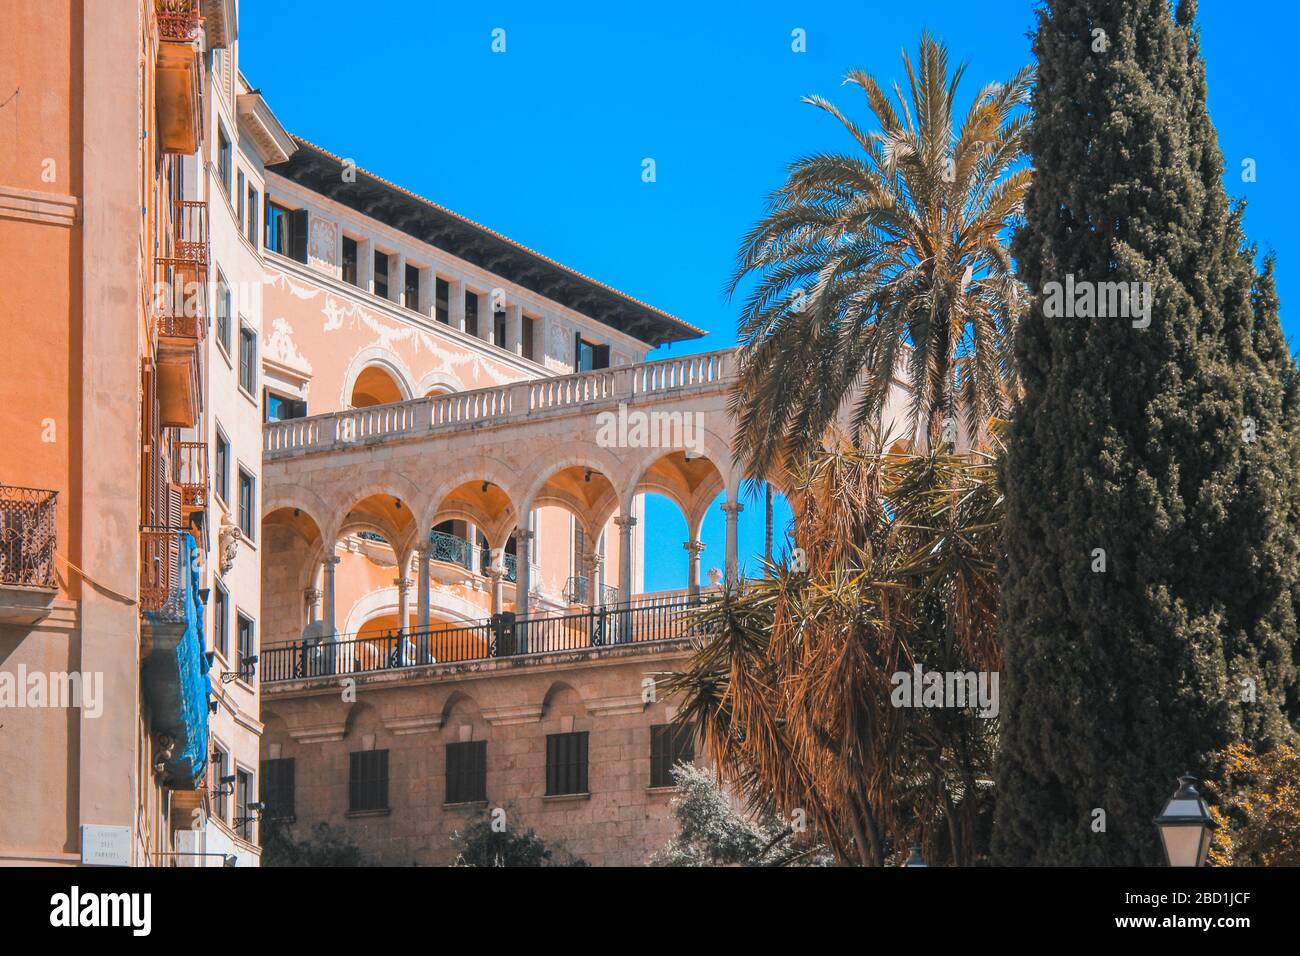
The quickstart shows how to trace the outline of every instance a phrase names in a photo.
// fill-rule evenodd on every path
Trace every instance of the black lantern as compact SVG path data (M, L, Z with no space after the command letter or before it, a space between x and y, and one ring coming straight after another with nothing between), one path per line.
M1212 831L1217 827L1206 803L1196 788L1196 778L1188 773L1179 778L1179 788L1166 803L1161 813L1154 821L1160 833L1167 863L1170 867L1198 867L1204 865L1207 858Z

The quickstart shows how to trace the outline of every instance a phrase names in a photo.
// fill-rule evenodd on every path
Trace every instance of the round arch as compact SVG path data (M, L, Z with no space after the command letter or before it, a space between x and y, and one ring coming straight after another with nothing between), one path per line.
M376 369L385 373L396 387L399 401L410 399L414 393L412 384L413 376L401 358L392 351L381 346L370 346L357 353L350 362L343 379L343 387L340 396L340 407L345 409L354 407L352 400L358 381L368 369Z

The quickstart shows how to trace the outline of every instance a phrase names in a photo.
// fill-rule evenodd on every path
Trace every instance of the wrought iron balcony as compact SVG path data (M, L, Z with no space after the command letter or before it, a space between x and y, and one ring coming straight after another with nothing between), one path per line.
M260 652L261 679L263 684L433 665L568 652L592 651L615 646L651 644L685 639L695 631L697 611L703 599L674 593L666 598L639 600L630 606L599 607L567 614L533 615L522 619L505 613L491 619L459 625L437 625L430 630L371 635L349 634L264 646Z
M155 7L159 28L159 36L166 41L190 42L195 39L202 25L198 0L155 0Z
M57 491L0 485L0 585L55 588L56 510Z
M178 614L183 609L176 606L184 595L184 583L178 566L182 545L182 536L189 533L180 527L145 527L140 530L141 557L140 562L140 606L142 611Z
M593 588L587 576L572 576L567 581L562 595L572 604L595 606L602 606L616 604L619 598L618 588L606 585Z
M164 152L186 154L195 153L202 141L202 95L204 74L201 56L196 40L202 25L198 0L155 0L160 40L158 46L155 70L155 98L159 145Z
M469 542L459 536L444 532L430 531L430 556L432 560L455 564L472 571L474 567L473 555L478 549L471 546Z
M209 496L207 457L207 442L189 441L173 441L171 445L172 457L171 465L173 483L179 487L181 494L181 505L184 513L204 510L208 506Z

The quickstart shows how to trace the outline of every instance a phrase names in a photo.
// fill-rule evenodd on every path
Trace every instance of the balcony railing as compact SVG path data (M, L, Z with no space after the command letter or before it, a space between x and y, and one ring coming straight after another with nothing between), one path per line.
M145 527L140 530L141 553L140 564L140 606L143 611L161 611L177 601L183 585L178 568L182 540L181 535L188 532L178 527Z
M0 584L48 588L55 587L56 511L57 491L0 485Z
M188 42L195 38L202 24L198 0L155 0L155 7L159 28L159 34L162 39L173 41Z
M156 54L154 85L158 146L166 153L191 154L197 151L203 140L203 98L204 65L197 38L202 28L198 0L155 0L160 40Z
M296 453L327 450L359 443L396 440L471 427L493 427L539 418L589 413L593 403L605 402L611 405L643 397L665 397L726 390L734 379L734 349L678 358L520 382L272 423L264 427L264 453L273 458Z
M592 583L586 576L572 576L567 581L562 595L572 604L589 605L606 605L618 603L619 598L619 591L617 587L605 585L598 585L593 588Z
M508 613L467 625L378 636L340 635L338 640L305 641L263 646L259 664L263 683L391 670L419 666L456 663L679 640L691 635L700 598L676 598L669 602L648 602L625 606L593 609L577 613L516 618Z
M456 535L445 532L430 531L430 555L432 560L455 564L481 575L487 575L491 565L492 555L491 550L472 545L466 540ZM504 581L513 582L517 580L517 556L507 552L502 556L505 569Z
M187 511L205 509L208 504L208 487L207 446L206 442L173 440L172 445L172 482L180 488L182 508Z

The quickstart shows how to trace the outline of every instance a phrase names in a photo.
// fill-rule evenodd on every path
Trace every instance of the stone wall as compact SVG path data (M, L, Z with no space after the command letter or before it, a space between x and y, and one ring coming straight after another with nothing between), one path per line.
M448 865L454 857L452 834L500 807L510 828L535 830L551 849L563 850L594 865L641 865L676 832L668 810L673 791L650 788L651 726L671 720L672 701L643 701L643 680L679 666L685 650L678 644L610 648L528 659L498 660L359 675L355 687L338 679L265 686L263 758L295 758L295 832L302 837L319 821L342 828L372 859L387 865ZM546 735L572 731L588 731L589 795L546 797ZM469 740L487 740L487 802L480 804L446 805L446 744ZM376 749L389 751L388 810L364 813L349 813L349 753Z

